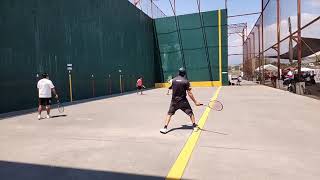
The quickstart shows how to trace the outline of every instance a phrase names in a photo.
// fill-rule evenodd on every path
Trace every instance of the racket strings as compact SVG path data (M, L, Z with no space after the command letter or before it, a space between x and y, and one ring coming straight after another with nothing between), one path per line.
M58 105L58 110L60 113L64 112L64 107L60 105Z
M60 100L57 100L58 111L61 113L64 112L64 108L62 104L61 106Z
M223 106L221 102L214 100L215 101L211 101L208 106L212 109L213 109L217 111L221 111L223 108Z

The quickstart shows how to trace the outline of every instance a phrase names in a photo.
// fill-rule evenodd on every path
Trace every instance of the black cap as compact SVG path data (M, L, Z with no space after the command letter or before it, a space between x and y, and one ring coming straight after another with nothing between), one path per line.
M42 78L47 78L49 76L48 73L43 73L42 76Z
M185 76L186 75L186 71L185 68L181 67L179 70L179 75L181 76Z

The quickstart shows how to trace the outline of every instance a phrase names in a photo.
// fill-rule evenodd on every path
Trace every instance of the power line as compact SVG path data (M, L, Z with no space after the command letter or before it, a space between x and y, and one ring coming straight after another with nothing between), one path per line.
M228 18L232 18L245 16L249 16L259 14L261 14L261 12L253 12L255 13L251 13L241 14L228 16Z

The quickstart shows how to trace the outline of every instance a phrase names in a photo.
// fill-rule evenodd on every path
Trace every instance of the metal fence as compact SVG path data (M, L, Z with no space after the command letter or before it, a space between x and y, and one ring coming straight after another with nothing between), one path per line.
M320 69L320 30L320 0L262 0L262 12L256 23L243 44L243 69L245 78L252 80L253 79L264 81L270 79L273 75L280 79L283 69L290 68L296 69L298 78L302 75L303 68ZM274 70L269 70L265 67L267 64L270 67L274 67Z
M129 1L146 14L150 17L154 19L165 17L166 17L166 15L153 1L155 0L129 0Z

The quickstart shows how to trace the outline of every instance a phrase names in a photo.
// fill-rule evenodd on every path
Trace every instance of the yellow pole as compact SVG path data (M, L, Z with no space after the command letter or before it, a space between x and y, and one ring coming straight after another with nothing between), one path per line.
M71 103L73 101L72 88L72 78L70 70L69 72L69 87L70 99Z

